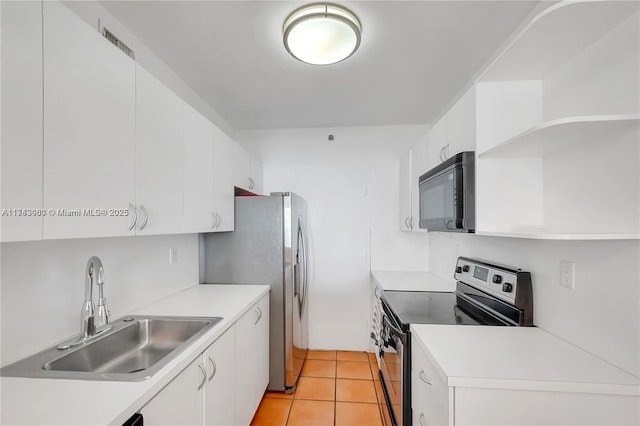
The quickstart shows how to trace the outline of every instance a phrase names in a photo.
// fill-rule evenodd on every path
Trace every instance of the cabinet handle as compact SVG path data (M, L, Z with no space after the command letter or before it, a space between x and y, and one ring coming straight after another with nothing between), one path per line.
M440 158L441 162L444 162L445 161L444 156L444 152L445 146L443 146L440 151Z
M425 373L424 370L420 370L420 371L418 375L421 380L428 385L431 386L431 383L428 378L427 378Z
M408 223L408 221L409 217L406 217L404 223L405 223L405 227L408 229L410 229L410 227Z
M450 144L446 144L448 145L445 145L444 154L445 160L449 159L449 150Z
M211 228L214 229L215 229L216 225L216 220L215 215L212 211L211 214L212 223Z
M253 179L250 176L249 178L249 189L253 189L254 188L254 184L255 184Z
M217 366L214 360L210 357L208 357L210 364L211 362L212 367L212 371L211 375L208 380L209 381L211 381L215 375L217 371Z
M140 204L140 207L142 211L144 214L144 219L142 224L140 225L139 230L143 230L146 226L147 225L149 216L147 211L143 204Z
M413 229L413 217L410 217L409 220L409 228L412 229Z
M260 320L262 316L262 309L261 311L260 307L256 307L256 313L258 314L258 318L257 319L254 323L254 325L258 323Z
M132 220L128 228L129 230L133 230L136 224L137 220L137 212L135 206L131 203L129 203L129 208L133 213Z
M428 426L426 422L425 417L423 413L422 412L419 416L418 421L420 425L424 426Z
M221 216L217 213L215 214L216 216L217 221L216 224L216 229L220 227L222 220Z
M206 381L206 376L207 376L204 368L201 363L197 365L202 373L202 380L200 384L198 385L197 389L200 390L204 385Z

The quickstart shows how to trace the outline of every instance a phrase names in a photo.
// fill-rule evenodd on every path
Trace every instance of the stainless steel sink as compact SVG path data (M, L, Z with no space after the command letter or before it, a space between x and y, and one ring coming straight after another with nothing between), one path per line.
M93 340L68 350L58 350L56 346L0 369L0 376L51 378L126 381L139 381L150 377L179 354L195 340L220 321L221 317L184 317L128 316L112 323L112 329Z

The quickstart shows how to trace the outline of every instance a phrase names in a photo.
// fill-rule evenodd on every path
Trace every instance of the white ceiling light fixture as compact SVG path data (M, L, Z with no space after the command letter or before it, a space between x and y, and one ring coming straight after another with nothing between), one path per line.
M362 28L358 17L351 11L339 5L330 3L314 3L296 9L286 19L283 26L283 37L285 48L295 58L306 63L316 65L329 65L345 60L354 54L360 45Z

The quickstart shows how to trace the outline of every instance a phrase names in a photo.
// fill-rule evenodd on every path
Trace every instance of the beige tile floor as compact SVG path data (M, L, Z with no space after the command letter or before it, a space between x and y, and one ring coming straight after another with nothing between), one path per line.
M377 374L377 363L374 354L363 352L335 351L309 351L295 393L289 395L273 392L266 392L252 422L252 426L275 425L283 426L306 425L324 425L381 426L382 422L378 402L382 400L382 392Z

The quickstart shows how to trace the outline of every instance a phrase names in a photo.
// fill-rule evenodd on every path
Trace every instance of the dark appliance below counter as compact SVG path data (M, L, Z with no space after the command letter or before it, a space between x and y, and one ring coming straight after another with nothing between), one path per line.
M455 292L383 291L380 299L382 311L380 329L380 336L374 336L379 357L379 373L386 402L386 417L395 426L411 426L411 347L410 324L480 325L503 326L533 326L532 286L530 273L516 269L461 257L457 261L456 270L454 276L457 280Z

